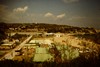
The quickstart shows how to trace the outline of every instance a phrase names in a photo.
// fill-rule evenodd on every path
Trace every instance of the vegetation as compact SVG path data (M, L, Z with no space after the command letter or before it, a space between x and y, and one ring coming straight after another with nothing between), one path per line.
M77 34L72 36L75 36L79 38L91 41L97 43L95 44L100 44L100 32L97 33L89 34L90 33L86 34Z
M49 24L41 23L34 24L36 23L26 24L28 23L23 24L19 23L13 24L14 23L11 23L7 24L8 29L9 28L13 28L15 30L7 30L10 31L31 31L31 32L34 30L27 30L30 29L35 29L35 31L43 31L50 33L50 32L57 33L55 32L68 33L79 33L77 32L82 33L96 33L96 30L94 28L90 28L86 27L88 28L80 27L76 27L65 25ZM37 29L38 30L36 30L36 29Z
M79 51L76 49L71 48L71 47L66 45L58 46L54 45L53 47L49 49L49 51L53 56L54 54L54 62L62 62L69 61L75 58L79 57ZM57 47L58 47L58 48L57 49Z
M25 62L24 60L22 61L18 61L8 60L0 61L0 67L99 67L100 65L100 58L98 59L92 59L94 58L87 59L83 57L85 56L81 56L77 58L72 60L69 62L62 62L58 63L54 62L41 62L43 63L39 62Z
M29 61L22 60L22 61L6 60L4 60L0 61L0 67L99 67L100 65L100 45L96 45L99 44L100 44L100 33L97 33L95 29L94 28L90 28L76 27L65 25L48 24L41 23L35 24L36 23L29 24L25 23L27 24L14 24L8 23L10 24L0 23L0 41L4 39L5 37L6 39L6 32L12 32L12 31L14 32L19 31L24 32L22 31L26 32L29 29L37 29L38 31L42 31L42 32L44 31L50 33L50 32L54 33L58 32L65 33L86 33L84 34L80 34L74 35L74 36L87 40L93 41L95 43L89 43L83 42L80 44L86 47L83 50L84 52L79 54L78 50L75 49L71 47L66 47L62 46L60 50L55 46L49 50L52 55L54 55L54 63L53 61L45 62L32 62L31 60ZM22 40L24 35L15 34L15 35L9 38L14 39L18 39L19 41ZM85 51L88 47L89 51L90 52L86 52ZM34 30L30 30L31 33ZM10 29L11 28L13 29ZM26 38L26 35L25 36Z
M7 36L5 32L7 31L7 24L6 24L2 22L0 22L0 41L5 38L7 37L5 36Z
M16 33L15 35L10 37L12 39L20 39L20 38L28 36L29 35L23 35Z

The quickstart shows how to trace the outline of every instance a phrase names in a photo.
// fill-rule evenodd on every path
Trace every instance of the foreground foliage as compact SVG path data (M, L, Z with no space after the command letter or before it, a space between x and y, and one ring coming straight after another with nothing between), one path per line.
M0 61L0 67L99 67L100 65L100 58L91 58L87 59L83 57L85 56L81 56L77 58L70 61L66 61L58 63L56 62L41 62L43 63L39 62L30 62L32 61L28 62L23 61L25 60L21 61L17 61L9 60Z

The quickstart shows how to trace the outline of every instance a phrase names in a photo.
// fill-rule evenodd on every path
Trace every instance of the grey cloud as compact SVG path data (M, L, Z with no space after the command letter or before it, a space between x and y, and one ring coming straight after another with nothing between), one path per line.
M69 3L81 1L79 0L61 0L65 3Z

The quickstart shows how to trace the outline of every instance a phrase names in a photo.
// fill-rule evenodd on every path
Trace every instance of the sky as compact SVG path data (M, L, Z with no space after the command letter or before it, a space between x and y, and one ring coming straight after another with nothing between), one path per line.
M100 1L100 0L0 0L0 22L13 23L41 23L58 24L67 25L83 27L93 27L99 29L100 29L100 3L99 5Z

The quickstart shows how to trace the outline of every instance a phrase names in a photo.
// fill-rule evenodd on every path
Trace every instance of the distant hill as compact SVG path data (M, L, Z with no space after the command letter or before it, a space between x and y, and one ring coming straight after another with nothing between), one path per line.
M7 24L3 22L0 22L0 40L4 39L6 37L6 33L4 32L6 32L8 28L7 29Z
M37 29L37 31L53 32L52 33L61 32L61 33L97 33L96 29L93 28L89 28L89 27L74 27L74 26L68 26L69 25L45 24L45 23L8 23L8 24L6 24L8 29L11 28L15 29L13 31L31 31L32 32L33 30L31 30L31 29ZM30 30L29 30L30 29ZM10 30L9 31L10 31Z

